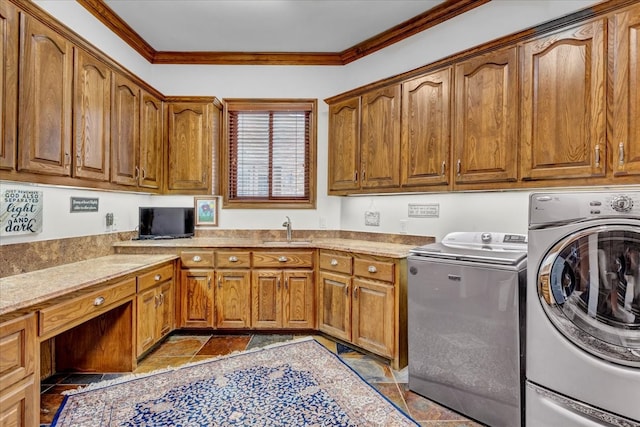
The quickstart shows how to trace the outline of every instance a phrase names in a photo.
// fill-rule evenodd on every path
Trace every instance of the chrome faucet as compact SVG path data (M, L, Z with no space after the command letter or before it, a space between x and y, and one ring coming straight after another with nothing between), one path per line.
M281 225L284 227L286 227L287 231L287 242L291 242L292 236L292 230L291 226L292 226L290 218L287 215L286 217L286 221Z

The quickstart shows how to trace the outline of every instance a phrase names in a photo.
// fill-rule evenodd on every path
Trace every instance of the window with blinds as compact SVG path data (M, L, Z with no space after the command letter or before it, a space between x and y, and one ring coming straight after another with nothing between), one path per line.
M225 100L226 146L225 154L226 166L223 170L226 174L224 181L226 187L223 197L223 204L238 207L265 207L266 203L278 207L315 207L315 100L285 100L281 101L269 100Z

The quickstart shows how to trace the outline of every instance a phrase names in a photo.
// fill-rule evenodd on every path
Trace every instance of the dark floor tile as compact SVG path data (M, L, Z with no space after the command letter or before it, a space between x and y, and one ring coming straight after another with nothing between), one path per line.
M198 356L215 356L226 355L238 351L242 351L246 349L248 344L251 339L250 335L242 336L233 336L214 336L210 338L196 354Z
M350 347L340 343L336 343L336 350L338 355L342 355L352 353L362 354Z
M85 385L102 381L103 375L105 374L99 373L86 374L82 373L73 373L68 375L57 384L64 384Z
M370 383L375 388L384 396L396 406L406 414L409 415L409 412L406 404L396 384L392 383Z
M370 383L394 383L393 375L389 366L381 363L374 359L372 359L366 356L360 356L354 357L350 356L342 356L341 359L350 367L355 371L366 381Z
M269 345L282 342L289 341L293 339L293 335L267 334L269 335L252 335L249 343L246 349L260 348Z
M41 384L53 385L59 383L69 375L68 373L58 373L41 380Z
M40 424L50 424L52 421L58 409L64 400L65 396L60 393L69 390L74 390L79 387L76 385L57 385L52 387L40 396Z
M178 356L194 356L210 338L210 335L171 335L168 339L163 342L160 346L151 353L151 356L169 357Z
M460 414L426 398L408 389L407 384L398 384L399 388L402 393L410 414L415 420L422 421L469 421L465 417ZM468 425L478 426L478 424L473 423Z

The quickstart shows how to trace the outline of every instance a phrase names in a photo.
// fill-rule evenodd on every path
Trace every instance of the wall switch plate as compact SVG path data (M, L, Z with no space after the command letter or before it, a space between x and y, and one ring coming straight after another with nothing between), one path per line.
M404 220L400 220L400 233L403 234L407 234L408 221L406 219Z

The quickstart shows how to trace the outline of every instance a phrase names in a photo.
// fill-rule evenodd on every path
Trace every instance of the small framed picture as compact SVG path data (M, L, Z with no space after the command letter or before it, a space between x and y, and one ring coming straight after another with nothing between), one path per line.
M196 218L195 225L200 226L218 226L217 198L213 197L195 197L195 212Z

